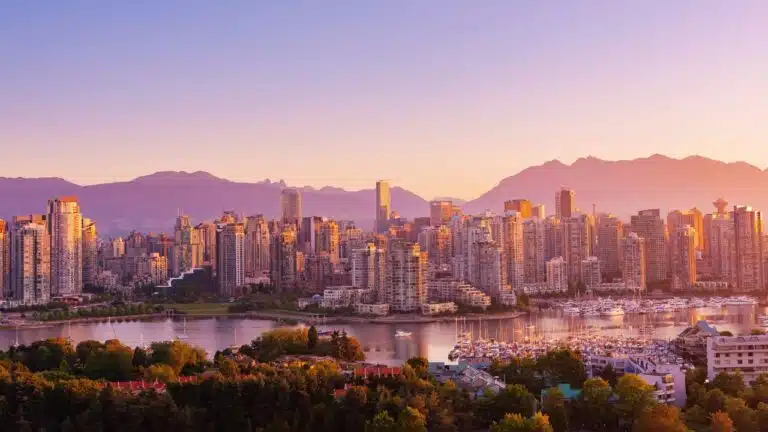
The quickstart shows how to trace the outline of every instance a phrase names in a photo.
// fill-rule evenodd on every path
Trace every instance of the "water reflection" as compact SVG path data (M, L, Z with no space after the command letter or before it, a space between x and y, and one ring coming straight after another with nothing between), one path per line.
M559 310L535 311L530 316L507 320L446 322L425 324L375 324L329 325L320 330L343 330L357 338L370 361L389 364L399 364L414 356L423 356L436 361L446 361L449 353L455 343L457 332L470 332L473 338L491 338L512 342L532 338L554 338L590 332L612 335L647 335L661 339L671 339L698 320L706 320L720 330L728 330L735 334L746 333L761 326L757 321L757 315L765 313L766 308L744 305L721 308L704 308L673 312L640 315L636 314L606 317L582 317L567 315ZM70 337L75 343L90 339L98 340L119 339L132 347L156 341L170 340L184 334L184 322L180 320L139 321L126 319L109 322L65 324L50 327L22 329L18 333L19 343L24 344L50 337ZM187 342L201 347L210 353L232 346L246 344L277 325L273 321L221 318L217 319L189 320L186 323ZM0 347L6 349L14 343L17 331L3 328L0 332ZM411 338L402 338L394 336L397 330L411 332Z

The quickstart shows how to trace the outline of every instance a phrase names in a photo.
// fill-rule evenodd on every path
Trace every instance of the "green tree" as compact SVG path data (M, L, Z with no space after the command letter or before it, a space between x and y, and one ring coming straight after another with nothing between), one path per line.
M653 431L662 432L687 432L686 426L680 417L680 412L678 408L664 404L658 404L645 410L636 421L633 430L637 432Z
M128 347L115 340L111 340L106 342L103 348L93 352L89 355L84 371L86 376L92 379L104 379L108 381L127 381L131 379L133 368L132 359L133 355L133 351Z
M205 361L206 354L202 349L194 347L182 341L175 340L170 342L159 342L151 344L151 349L150 364L165 364L170 366L173 370L175 376L179 375L185 366L195 366Z
M603 368L599 375L599 377L603 379L608 382L612 386L616 386L618 381L619 376L611 364L609 364Z
M398 416L398 421L397 430L400 432L427 432L425 417L419 411L409 406L404 408Z
M136 347L133 352L132 365L136 368L142 367L147 365L148 361L148 356L145 350L140 347Z
M712 386L723 391L723 393L729 396L738 397L745 389L744 379L741 373L737 371L733 373L728 373L722 372L715 377L712 382Z
M177 375L176 375L174 370L171 366L164 364L154 364L147 367L144 371L144 378L151 381L157 380L161 382L169 382L175 380Z
M615 429L615 416L613 406L610 401L613 391L611 387L606 381L601 378L593 378L585 381L582 390L581 398L577 402L574 411L579 419L579 423L588 429L600 431Z
M318 332L315 326L311 326L308 332L308 346L309 350L313 350L317 347L319 338Z
M369 421L366 428L366 432L391 432L396 430L396 425L395 420L391 417L387 411L379 411L373 419Z
M755 411L748 407L743 399L732 397L727 397L725 405L726 412L733 422L735 429L741 432L757 432L757 415Z
M709 416L707 412L702 407L698 405L694 405L686 410L684 413L684 419L685 423L689 429L694 430L699 430L706 429L709 423Z
M494 423L491 428L491 432L528 432L528 425L525 418L521 415L516 413L506 414L503 419L498 422Z
M224 358L219 365L219 371L224 377L232 379L240 376L240 369L236 363L232 359L228 358Z
M616 394L617 398L616 409L619 414L619 419L627 424L632 424L640 415L644 411L651 408L654 403L653 388L637 375L633 374L625 374L619 380L616 387Z
M568 413L566 409L565 398L562 392L556 387L549 389L543 401L543 410L549 417L552 428L555 432L565 432L570 430Z

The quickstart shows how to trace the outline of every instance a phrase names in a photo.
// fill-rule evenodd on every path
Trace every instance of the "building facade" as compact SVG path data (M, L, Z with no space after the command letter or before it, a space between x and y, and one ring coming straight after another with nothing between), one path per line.
M389 183L385 181L377 181L376 186L376 194L375 231L378 233L386 233L388 229L388 223L391 211L391 201Z
M44 304L49 302L51 297L51 255L48 230L46 226L35 223L27 223L16 227L12 236L12 265L10 279L14 299L25 304Z
M220 225L217 231L217 270L216 274L218 285L219 296L232 297L239 295L239 289L245 285L245 229L243 223L230 223L228 224Z
M83 247L82 240L83 228L82 216L77 198L70 196L49 200L48 205L48 231L50 235L50 279L52 296L62 296L77 295L82 292L83 284Z

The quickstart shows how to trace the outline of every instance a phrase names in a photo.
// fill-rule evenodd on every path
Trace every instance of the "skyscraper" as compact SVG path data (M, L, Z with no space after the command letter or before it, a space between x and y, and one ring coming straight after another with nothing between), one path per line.
M286 224L294 224L298 229L298 224L300 223L302 216L302 207L301 194L299 190L295 188L284 188L281 193L281 212L282 222Z
M83 267L82 275L83 279L83 284L88 285L93 285L98 274L98 238L96 225L90 218L83 218L82 221L83 225L82 232Z
M411 312L418 311L423 303L427 302L427 258L426 253L422 252L418 244L397 240L390 242L387 260L383 302L390 304L391 310L398 312Z
M502 235L500 236L501 242L495 243L503 245L503 257L506 267L504 271L507 281L512 287L512 289L521 289L525 279L524 229L522 214L515 211L508 211L502 219Z
M555 194L555 203L556 211L555 215L562 218L567 218L572 216L575 212L575 192L567 188L563 188Z
M734 241L734 228L733 221L728 213L714 213L716 214L707 215L708 235L706 243L708 251L707 255L712 268L712 275L721 280L728 281L732 281L732 273L733 257L735 256Z
M215 223L206 222L198 224L195 228L198 233L200 245L202 249L202 263L205 264L211 265L214 271L216 270L216 227Z
M25 304L43 304L50 301L51 293L51 252L49 246L49 236L47 226L31 222L17 224L12 235L12 264L10 281L14 299Z
M515 199L513 200L505 201L504 206L504 212L514 211L520 214L520 218L526 219L532 216L532 205L530 201L526 199Z
M335 220L325 220L320 227L319 236L317 243L317 253L327 253L331 263L334 267L340 264L340 252L339 248L340 240L340 235L338 225Z
M451 201L445 200L436 200L430 202L430 225L435 226L446 224L451 220L453 212L453 205Z
M83 286L82 273L83 269L82 228L82 218L77 198L69 196L48 200L48 231L50 235L50 272L51 296L65 296L81 294Z
M419 233L419 242L422 249L428 253L429 261L432 264L438 266L450 265L452 260L452 231L448 226L444 225L430 226Z
M509 290L507 279L507 266L504 259L504 250L494 242L490 241L481 241L473 244L473 259L470 265L473 268L472 273L473 278L469 282L478 289L492 297L497 298Z
M621 267L625 285L629 289L637 289L644 290L646 287L646 241L635 232L631 232L621 240Z
M602 280L601 275L601 268L599 259L594 256L590 256L581 261L581 280L587 288L591 288L599 286Z
M4 220L0 219L0 299L10 295L10 260L10 233L7 224Z
M545 237L544 221L538 218L534 218L525 221L523 224L523 243L524 265L524 283L537 283L546 282Z
M584 282L581 278L581 262L588 257L593 256L594 240L594 220L592 216L587 214L579 214L563 219L564 243L565 254L564 258L568 266L568 271L569 281L574 282Z
M386 303L386 296L384 292L386 280L386 252L382 249L377 248L375 244L371 242L362 247L352 251L351 266L352 285L356 288L373 289L379 302Z
M389 216L390 218L391 205L390 190L388 182L384 181L377 181L376 186L376 220L375 231L378 233L386 233L388 226Z
M306 254L312 254L318 252L318 239L320 235L320 231L322 226L325 221L325 218L317 216L306 216L302 218L298 234L298 246L301 251Z
M696 242L697 234L695 230L692 226L686 224L678 227L673 235L672 244L672 252L673 258L672 262L673 286L677 289L688 289L696 280Z
M547 286L550 291L559 292L566 292L568 289L568 269L566 263L562 257L558 257L551 260L547 261L546 266L547 282Z
M544 227L545 243L544 248L545 262L558 257L564 257L565 253L565 246L564 231L562 219L556 216L549 216L544 221Z
M227 297L233 297L239 295L239 290L245 283L245 231L243 223L231 223L219 225L217 232L217 273L218 291L219 295Z
M615 216L611 215L603 215L598 218L597 224L598 236L598 247L597 255L600 261L601 270L608 280L617 277L621 274L620 263L620 240L623 234L623 222Z
M245 228L245 270L246 276L252 277L256 277L260 275L264 272L268 272L270 267L269 263L270 255L270 237L269 227L266 219L261 215L247 217Z
M298 264L297 235L294 225L286 225L278 232L274 236L271 241L270 268L270 277L273 285L278 292L286 292L291 289L295 288L300 268Z
M641 237L645 239L646 255L646 274L647 282L657 282L667 280L667 266L666 227L663 219L661 219L659 208L639 211L638 214L631 217L630 229Z
M174 229L174 242L172 258L172 271L173 275L177 276L200 266L202 263L204 255L204 251L201 244L199 231L193 227L188 216L183 215L177 217Z
M732 282L734 289L742 292L763 290L765 288L764 281L764 264L763 226L762 213L747 206L733 206L734 244L735 253L733 257L732 274Z
M531 208L531 217L536 217L542 220L546 218L545 204L536 204L538 205L533 205Z

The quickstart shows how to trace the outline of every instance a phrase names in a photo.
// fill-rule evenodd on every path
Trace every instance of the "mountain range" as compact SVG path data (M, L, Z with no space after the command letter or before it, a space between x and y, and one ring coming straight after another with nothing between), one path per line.
M743 162L727 163L698 156L677 159L659 155L622 161L607 161L592 157L582 158L569 165L556 160L528 168L499 182L497 186L473 200L466 202L460 201L465 213L476 213L488 210L500 212L506 199L523 198L545 205L548 213L553 212L555 192L563 186L575 190L577 207L584 211L591 211L593 203L599 212L610 212L625 218L640 209L659 208L664 212L674 208L686 209L695 206L708 213L712 208L711 202L721 196L733 204L748 204L760 209L768 209L768 172ZM124 233L132 230L160 232L171 230L177 213L184 212L195 221L212 220L227 209L246 214L262 213L269 217L276 217L279 213L280 192L286 185L282 182L261 181L256 183L234 182L204 172L185 172L165 171L137 178L130 181L81 186L59 178L0 178L0 218L10 218L15 215L43 212L48 199L55 196L78 195L84 215L95 220L102 234ZM301 188L303 214L355 220L363 228L371 228L375 205L375 189L350 191L330 186L318 189L307 187ZM407 217L427 216L429 211L428 201L404 188L392 187L392 208Z

